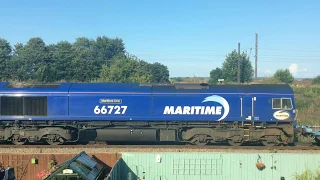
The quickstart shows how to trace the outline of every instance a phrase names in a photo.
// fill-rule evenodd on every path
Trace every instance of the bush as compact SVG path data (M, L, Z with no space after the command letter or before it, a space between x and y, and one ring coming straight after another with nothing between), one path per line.
M316 77L312 80L312 84L320 84L320 75Z
M264 78L256 82L258 84L281 84L282 82L278 79L274 77L267 77L269 78Z

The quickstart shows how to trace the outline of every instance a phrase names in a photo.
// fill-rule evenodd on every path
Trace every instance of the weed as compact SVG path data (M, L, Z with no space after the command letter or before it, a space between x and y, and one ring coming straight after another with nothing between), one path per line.
M307 168L304 172L300 174L296 173L294 176L296 180L319 180L320 178L320 171L318 170L313 172L309 169Z

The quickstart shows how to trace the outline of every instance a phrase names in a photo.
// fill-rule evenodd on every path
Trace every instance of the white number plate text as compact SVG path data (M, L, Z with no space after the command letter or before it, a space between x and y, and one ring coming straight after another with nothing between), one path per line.
M127 110L127 106L105 106L99 107L101 106L96 106L94 109L94 113L97 114L125 114L126 110Z

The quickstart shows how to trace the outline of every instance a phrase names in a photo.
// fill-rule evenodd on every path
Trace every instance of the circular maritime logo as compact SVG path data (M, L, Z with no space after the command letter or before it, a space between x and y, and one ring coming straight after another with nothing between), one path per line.
M283 110L279 110L279 111L274 112L273 116L275 116L273 117L279 120L285 120L289 118L290 116L291 115L287 112Z
M220 121L227 117L229 113L230 109L229 104L223 97L217 95L213 95L205 98L202 102L203 103L209 103L211 102L221 104L216 106L212 105L201 106L165 106L165 108L163 114L180 115L217 115L222 116L216 121ZM223 110L223 115L222 113Z
M229 113L230 108L229 105L229 104L223 97L215 95L211 95L213 96L206 97L202 102L202 103L207 102L216 102L221 104L224 110L223 116L219 119L217 120L219 121L223 120Z

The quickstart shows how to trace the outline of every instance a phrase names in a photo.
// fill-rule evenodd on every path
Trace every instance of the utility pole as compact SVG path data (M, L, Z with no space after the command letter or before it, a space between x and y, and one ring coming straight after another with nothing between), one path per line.
M240 43L238 43L238 72L237 70L238 74L237 72L237 80L239 85L240 83Z
M255 80L257 80L257 68L258 54L258 33L256 33L256 37L255 52Z

